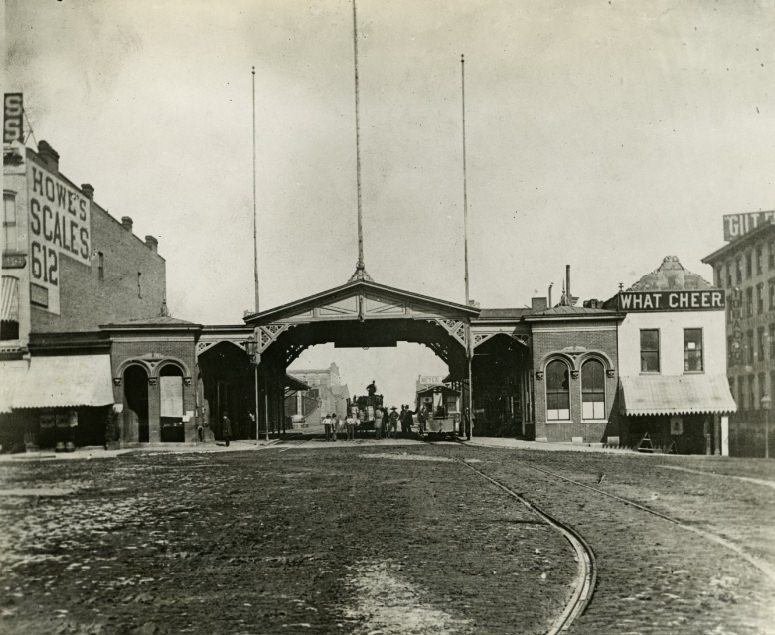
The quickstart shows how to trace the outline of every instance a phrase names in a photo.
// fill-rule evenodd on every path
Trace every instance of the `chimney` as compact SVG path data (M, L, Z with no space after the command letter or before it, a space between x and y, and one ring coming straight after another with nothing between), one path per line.
M547 301L546 297L532 297L532 312L539 312L547 310Z
M127 230L130 232L132 232L133 225L133 221L131 217L127 216L122 216L121 221L122 226Z
M38 144L38 155L44 162L48 168L54 172L59 172L59 155L47 141L41 140Z
M94 187L90 184L86 183L81 185L81 189L83 193L88 199L93 200L94 194Z
M158 253L158 240L154 236L150 235L145 235L145 243L148 248L154 253Z

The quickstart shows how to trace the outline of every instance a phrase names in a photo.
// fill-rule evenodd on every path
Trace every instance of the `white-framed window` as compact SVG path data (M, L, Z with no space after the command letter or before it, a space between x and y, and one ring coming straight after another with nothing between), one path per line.
M570 420L569 370L568 366L565 362L558 360L553 360L547 364L545 373L546 379L546 399L547 421L565 421Z
M703 361L703 343L702 328L686 328L684 331L684 372L701 372L704 370Z
M660 333L658 329L640 329L640 336L641 373L660 373Z
M16 198L14 193L9 191L3 191L3 198L4 207L3 212L3 227L4 241L2 247L3 251L16 251L17 247L17 225Z
M606 417L605 400L605 371L602 363L598 360L592 359L583 363L581 371L582 397L582 418L589 420L604 420Z

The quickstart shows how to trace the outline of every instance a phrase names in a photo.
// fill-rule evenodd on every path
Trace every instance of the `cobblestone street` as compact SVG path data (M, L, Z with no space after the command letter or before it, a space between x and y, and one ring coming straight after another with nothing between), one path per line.
M6 461L0 464L0 579L3 633L283 633L306 632L383 633L545 633L570 597L578 566L568 542L527 508L464 466L465 460L580 533L596 554L597 585L588 610L571 626L572 633L763 633L775 620L772 609L775 561L771 527L775 521L775 469L765 462L713 458L516 450L447 444L405 445L358 443L349 445L281 443L261 450L208 453L132 453L105 460ZM626 500L663 515L656 516Z

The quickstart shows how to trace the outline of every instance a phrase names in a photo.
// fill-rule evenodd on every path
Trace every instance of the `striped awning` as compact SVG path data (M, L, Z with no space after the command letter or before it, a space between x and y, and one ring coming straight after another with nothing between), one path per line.
M2 276L2 285L0 288L0 320L5 321L10 321L19 322L19 316L18 279L10 276Z
M12 402L13 409L32 408L50 408L109 405L114 402L112 385L110 355L74 355L69 356L35 357L31 359L30 366L16 390Z
M693 375L666 376L662 375L620 376L622 395L622 413L629 416L654 415L721 414L735 412L737 407L730 391L727 377L720 375L691 374Z

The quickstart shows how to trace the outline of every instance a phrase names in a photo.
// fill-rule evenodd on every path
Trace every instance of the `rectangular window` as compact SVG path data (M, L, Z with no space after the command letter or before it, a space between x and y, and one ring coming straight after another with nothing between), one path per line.
M699 372L703 371L702 328L688 328L684 330L684 372Z
M754 345L753 336L753 330L749 330L746 334L746 364L753 364Z
M747 397L748 401L748 406L751 411L759 407L755 404L755 381L754 375L749 375L747 383L748 391Z
M718 264L715 269L715 283L716 287L722 287L723 283L723 266L720 264Z
M758 360L756 361L762 362L766 359L766 338L764 326L757 329L757 354Z
M769 307L768 307L770 311L775 310L775 280L770 280L768 286L769 303Z
M760 245L756 247L755 254L755 261L756 271L757 275L762 273L763 249L764 248Z
M742 261L739 256L735 261L735 274L736 284L741 284L742 280Z
M775 360L775 324L769 324L769 355L771 360Z
M103 281L104 279L104 256L103 252L98 252L98 280Z
M5 238L3 248L6 251L16 251L17 247L17 229L16 206L15 198L13 194L4 192L3 198L4 206L3 226Z
M767 388L766 383L766 376L764 372L760 372L757 376L759 392L758 395L757 408L761 408L761 400L764 396Z
M758 283L756 287L757 314L760 314L764 312L764 283Z
M727 288L731 288L733 285L732 268L732 264L728 261L725 266L726 268L726 284Z
M775 241L770 241L768 244L768 266L769 270L775 270Z
M748 287L745 291L745 314L747 318L753 316L753 287Z
M648 373L656 373L660 372L660 338L658 329L641 329L640 334L641 362L641 372Z
M748 251L745 255L745 268L747 280L751 278L753 274L752 271L752 262L753 258L752 256L752 252Z

